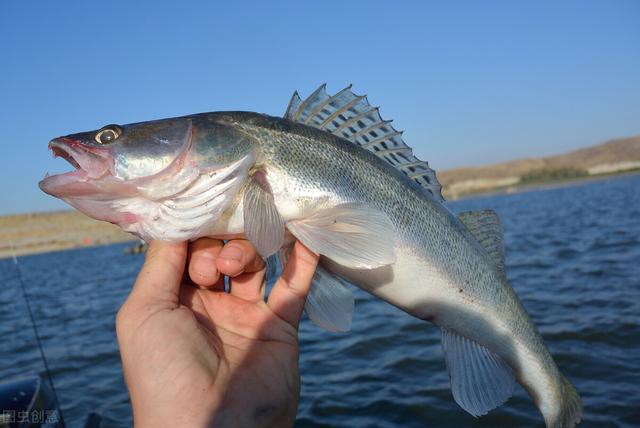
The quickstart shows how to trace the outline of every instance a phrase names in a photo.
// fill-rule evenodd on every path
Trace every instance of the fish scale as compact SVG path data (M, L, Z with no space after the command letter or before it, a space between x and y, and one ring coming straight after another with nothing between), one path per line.
M554 380L563 380L537 331L513 290L491 256L478 242L465 225L443 205L435 201L431 194L369 152L361 150L332 135L295 124L273 124L274 118L255 117L238 120L239 128L260 141L267 175L281 175L277 180L287 183L286 191L273 190L276 198L283 198L276 204L291 205L288 195L331 195L330 205L347 201L359 201L385 212L394 226L397 256L401 261L417 257L423 262L407 266L397 262L393 267L394 277L399 269L405 268L406 272L398 275L403 281L387 281L383 272L378 279L370 272L353 272L328 262L328 268L356 285L413 315L455 331L492 350L494 354L508 362L519 382L545 407L552 408L562 399L563 383ZM468 313L481 314L488 325L481 330ZM492 332L506 330L512 339L508 345ZM302 212L295 212L292 217L302 216ZM464 309L450 310L449 305Z

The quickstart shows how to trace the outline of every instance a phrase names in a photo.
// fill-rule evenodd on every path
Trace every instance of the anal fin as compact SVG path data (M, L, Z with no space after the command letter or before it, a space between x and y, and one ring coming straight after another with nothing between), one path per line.
M442 328L442 341L447 369L450 377L452 393L455 400L463 409L475 417L482 416L505 402L513 393L515 385L515 379L511 369L502 358L475 342L455 332Z

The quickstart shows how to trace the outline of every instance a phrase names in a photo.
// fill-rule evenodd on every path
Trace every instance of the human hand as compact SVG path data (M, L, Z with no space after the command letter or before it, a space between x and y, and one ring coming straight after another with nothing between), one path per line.
M116 327L125 379L131 398L135 427L188 426L245 427L292 426L295 419L300 389L297 328L313 275L319 258L297 241L280 276L265 303L265 264L247 240L233 240L224 245L221 241L204 238L189 245L154 242L149 247L144 264L129 296L117 314ZM230 277L230 292L224 292L224 274ZM183 276L188 258L188 282Z

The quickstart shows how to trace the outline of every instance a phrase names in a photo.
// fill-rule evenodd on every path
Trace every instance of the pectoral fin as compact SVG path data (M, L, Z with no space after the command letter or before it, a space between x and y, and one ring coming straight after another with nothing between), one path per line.
M260 255L265 258L277 252L284 243L284 223L275 205L274 198L268 183L262 172L258 171L249 179L245 186L243 200L243 209L245 232L247 238L255 247Z
M360 203L344 203L328 209L321 210L306 218L294 220L287 222L287 228L294 236L315 253L320 254L346 267L358 269L371 269L395 263L393 226L385 213Z

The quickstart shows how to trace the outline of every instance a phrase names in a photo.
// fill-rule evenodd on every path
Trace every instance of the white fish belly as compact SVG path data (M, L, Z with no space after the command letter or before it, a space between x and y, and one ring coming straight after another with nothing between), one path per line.
M343 267L329 260L323 260L323 264L330 270L377 297L399 308L417 318L454 331L486 347L504 359L512 368L517 379L529 390L548 390L549 374L546 367L524 347L507 323L499 317L499 313L477 301L467 293L466 289L452 282L445 273L418 255L411 248L398 244L396 248L397 260L394 265L371 270L356 270Z
M367 270L358 270L346 268L327 259L323 259L323 264L330 270L346 279L364 290L418 318L431 321L441 314L437 313L441 302L451 300L453 287L448 281L444 274L422 257L418 256L411 248L397 243L395 249L397 260L393 265Z

